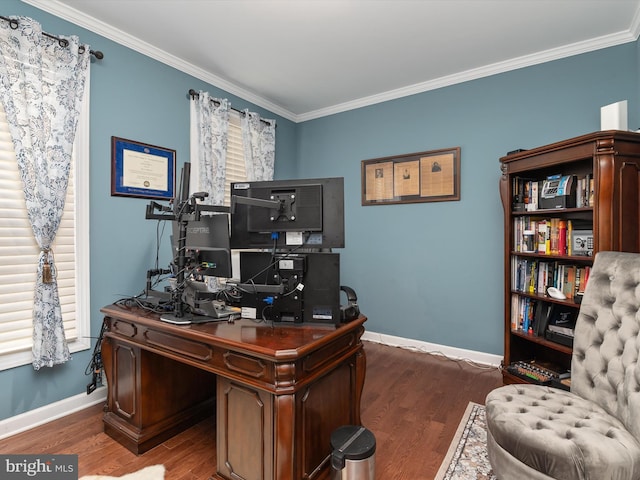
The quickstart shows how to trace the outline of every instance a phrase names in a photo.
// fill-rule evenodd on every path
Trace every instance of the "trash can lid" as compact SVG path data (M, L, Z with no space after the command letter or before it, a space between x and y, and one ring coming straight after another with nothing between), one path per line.
M331 435L331 446L334 451L334 454L338 453L346 459L353 460L361 460L370 457L375 452L376 446L376 442L375 437L371 431L361 426L348 425L337 428Z

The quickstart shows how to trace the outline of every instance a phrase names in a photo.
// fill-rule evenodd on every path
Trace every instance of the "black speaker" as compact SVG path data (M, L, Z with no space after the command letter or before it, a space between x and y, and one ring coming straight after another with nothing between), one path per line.
M347 300L347 304L341 305L340 309L341 321L343 322L347 322L355 319L359 317L360 312L357 301L357 296L354 290L347 286L342 285L340 288L341 291L345 292Z

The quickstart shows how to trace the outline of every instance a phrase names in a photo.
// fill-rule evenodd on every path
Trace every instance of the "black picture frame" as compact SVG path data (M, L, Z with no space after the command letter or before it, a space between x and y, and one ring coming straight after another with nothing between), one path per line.
M111 196L120 196L169 200L174 198L176 169L176 150L112 136L112 147Z

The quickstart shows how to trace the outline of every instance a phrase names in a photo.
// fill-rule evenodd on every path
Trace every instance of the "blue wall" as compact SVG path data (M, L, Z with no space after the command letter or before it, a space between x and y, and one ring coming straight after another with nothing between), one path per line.
M599 129L599 107L623 99L629 99L629 128L638 128L638 45L633 43L523 69L306 122L297 125L190 76L16 0L4 0L2 15L26 15L38 20L49 33L78 34L84 42L106 53L103 61L92 63L91 105L91 309L93 334L97 336L102 320L99 308L121 297L138 293L144 286L145 272L155 262L155 222L144 220L145 200L110 196L110 139L111 135L175 149L179 166L188 158L189 147L187 90L207 90L213 95L229 98L235 108L247 107L277 121L276 178L345 176L346 248L341 250L342 282L355 288L370 331L501 355L502 210L498 195L499 157L516 148L529 148ZM461 146L461 201L452 202L362 207L360 201L360 160L457 146ZM89 379L83 374L91 352L80 352L68 364L35 372L30 365L0 372L0 420L84 392Z
M299 126L298 142L299 172L300 177L330 175L345 176L346 247L341 256L342 282L356 289L362 311L368 316L367 329L374 332L500 355L503 350L502 319L502 210L498 189L500 157L517 148L531 148L600 129L600 107L624 99L629 100L629 128L638 129L637 104L637 45L628 44L518 70L303 123ZM360 160L461 146L461 201L453 202L376 206L361 206Z
M215 96L228 98L234 108L255 110L265 117L276 118L278 163L275 175L291 177L294 163L296 124L163 64L17 0L4 0L0 14L4 16L22 15L37 19L46 32L65 35L76 34L93 49L104 51L105 59L91 63L90 233L91 243L91 313L92 335L98 336L102 321L100 308L120 298L138 294L145 286L146 270L154 266L156 244L155 239L157 222L144 219L147 200L110 196L111 156L111 136L121 137L176 150L178 169L189 157L189 105L187 93L189 89L204 90ZM73 359L66 364L36 371L29 365L0 372L0 420L84 392L91 378L84 375L91 351L73 353ZM162 249L166 260L160 267L166 267L169 256L168 231Z

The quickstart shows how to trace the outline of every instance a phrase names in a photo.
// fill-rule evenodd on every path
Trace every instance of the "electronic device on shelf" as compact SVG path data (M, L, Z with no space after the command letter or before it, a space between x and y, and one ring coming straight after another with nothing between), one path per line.
M344 179L340 177L330 178L242 182L231 183L231 247L235 249L266 248L286 249L297 248L320 249L343 248L345 244L344 225Z
M557 381L571 377L570 376L570 371L562 369L558 367L547 364L538 363L534 361L516 361L507 366L506 369L510 374L528 381L529 382L544 385L551 385L553 381Z
M573 347L574 337L574 332L573 328L559 327L554 326L556 325L549 325L548 329L545 332L545 338L550 341L563 345L570 347Z
M551 175L546 178L543 183L539 204L541 209L554 209L575 207L576 199L575 195L576 187L575 175Z

